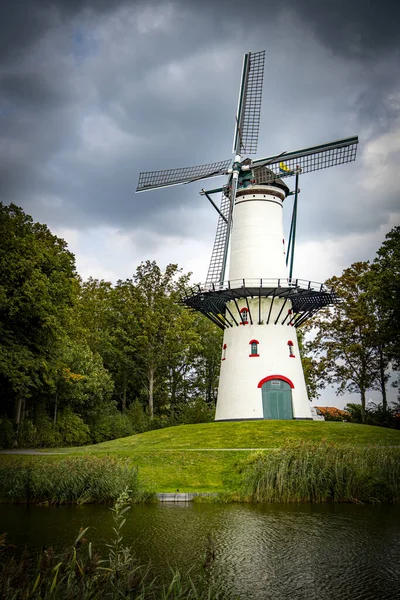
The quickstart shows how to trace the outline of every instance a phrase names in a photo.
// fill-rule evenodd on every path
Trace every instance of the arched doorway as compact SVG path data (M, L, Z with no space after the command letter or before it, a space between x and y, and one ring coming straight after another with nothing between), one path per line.
M291 387L294 387L291 381L286 378L275 376L265 378L259 383L258 387L261 387L262 394L263 416L264 419L273 420L293 420L292 395Z

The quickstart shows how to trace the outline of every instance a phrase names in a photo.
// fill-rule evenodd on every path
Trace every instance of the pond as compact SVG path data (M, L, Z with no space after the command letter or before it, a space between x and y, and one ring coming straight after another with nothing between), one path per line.
M124 540L125 545L131 545L142 562L151 562L155 572L166 572L169 564L178 566L183 570L199 565L210 535L214 539L216 555L216 569L226 588L243 599L316 600L350 599L365 600L392 600L400 598L400 506L320 505L301 505L189 504L152 504L132 507L128 514ZM78 507L30 507L0 505L0 532L7 532L9 541L20 546L37 547L52 545L61 550L73 542L81 526L90 528L87 534L95 549L104 550L112 534L112 516L108 507L95 505L86 505Z

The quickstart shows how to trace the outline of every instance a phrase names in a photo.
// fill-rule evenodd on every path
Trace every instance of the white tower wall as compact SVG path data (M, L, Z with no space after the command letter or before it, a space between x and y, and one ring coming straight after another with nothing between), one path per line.
M230 281L255 278L287 278L283 238L283 222L282 213L284 193L280 190L271 186L263 186L263 193L249 193L245 195L238 195L236 199L231 237L231 244L229 278Z
M216 414L215 420L264 419L261 386L266 378L275 378L285 380L291 386L293 419L312 419L299 351L295 328L287 324L290 318L282 325L282 320L291 308L291 303L281 298L257 297L239 298L227 303L226 318L232 323L231 312L239 323L225 329ZM231 287L235 288L235 280L276 280L274 286L278 288L278 279L287 279L283 239L282 207L285 194L280 188L270 185L255 185L238 191L233 216L229 277ZM237 309L250 309L253 323L240 323ZM258 356L251 355L251 344L253 340L258 342ZM292 353L288 344L292 342Z
M263 379L274 375L282 377L293 385L292 394L293 418L298 419L308 419L312 418L299 351L295 328L287 325L273 324L285 300L275 299L270 313L271 299L261 298L261 313L262 325L258 324L259 305L257 299L248 299L250 311L253 317L253 325L247 324L232 327L225 329L223 357L221 367L216 414L215 420L263 419L262 392L258 386ZM251 356L251 340L258 340L258 356ZM240 308L246 308L247 304L243 298L237 301ZM228 306L233 314L236 308L231 301ZM292 350L294 356L290 356L289 341L293 343ZM290 305L287 301L284 311L290 310ZM270 314L270 325L265 323Z

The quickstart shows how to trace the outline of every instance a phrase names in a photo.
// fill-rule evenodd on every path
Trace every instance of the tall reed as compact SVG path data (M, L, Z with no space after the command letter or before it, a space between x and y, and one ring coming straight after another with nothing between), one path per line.
M0 462L0 502L19 503L80 504L91 502L102 503L112 502L118 497L120 490L126 488L130 488L133 500L138 501L147 500L151 494L140 488L137 468L127 460L109 457L86 456L57 460L50 460L46 458L30 460L12 460L8 459Z
M330 443L309 444L304 442L290 445L275 451L263 451L254 454L240 465L242 480L241 496L249 501L267 502L359 502L363 503L400 502L400 449L383 447L340 447Z
M5 536L0 536L0 600L68 600L96 600L102 598L118 600L222 600L227 597L220 583L216 583L209 570L210 564L194 575L171 568L171 577L164 579L156 578L151 573L149 568L141 564L135 557L131 549L124 546L122 532L125 521L125 515L131 502L130 491L126 489L119 496L112 509L114 522L113 537L108 545L108 555L101 556L94 552L91 544L85 539L87 528L80 531L73 546L60 555L56 555L52 548L40 551L37 556L31 556L25 551L21 557L16 558L14 550L11 546L7 546Z

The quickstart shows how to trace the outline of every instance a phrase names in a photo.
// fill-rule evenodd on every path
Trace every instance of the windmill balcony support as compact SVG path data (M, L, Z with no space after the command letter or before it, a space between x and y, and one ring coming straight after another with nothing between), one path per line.
M297 328L320 309L337 301L334 291L323 284L305 280L282 278L275 279L267 278L254 278L229 281L219 284L204 285L188 290L182 300L185 305L202 313L222 329L239 326L242 321L240 309L246 307L249 311L249 319L259 324L267 324L271 322L289 327ZM286 303L284 308L278 302L282 299ZM279 305L279 310L275 312Z

